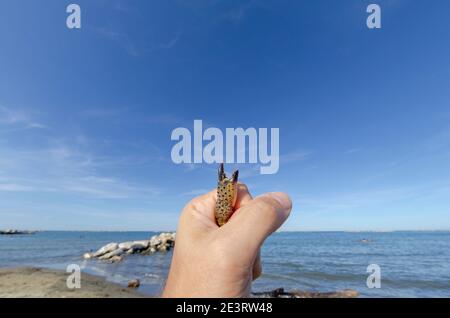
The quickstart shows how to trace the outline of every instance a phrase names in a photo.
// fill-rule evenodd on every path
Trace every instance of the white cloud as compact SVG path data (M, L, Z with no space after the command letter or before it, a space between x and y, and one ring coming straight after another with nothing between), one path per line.
M180 196L185 196L194 197L202 195L207 193L211 191L211 189L194 189L194 190L186 192L180 194Z
M352 148L345 151L346 154L351 154L359 152L363 149L360 148Z
M176 46L176 45L179 41L181 37L181 33L176 33L172 38L167 40L166 42L156 43L153 44L149 47L148 51L153 52L153 51L162 50L167 50L172 48Z
M136 44L137 40L136 42L130 35L125 32L121 31L117 31L103 27L99 27L94 29L99 35L108 40L115 42L131 56L134 57L138 57L146 53L150 53L161 50L168 50L174 48L177 44L181 38L182 33L178 32L174 35L166 40L153 40L149 42Z
M224 14L224 18L236 24L237 24L244 20L248 15L251 10L257 8L263 8L267 9L267 6L260 1L256 0L251 0L247 1L241 1L237 7L230 10Z
M34 191L35 189L35 188L28 186L21 185L17 184L11 184L13 183L7 184L1 184L0 182L0 192L25 192Z
M312 153L308 151L298 150L284 154L280 156L280 163L282 164L286 164L293 163L304 160L309 157Z
M297 209L315 212L336 211L358 208L365 208L380 204L389 203L398 201L422 199L429 199L435 196L442 196L446 195L450 196L450 183L432 183L428 184L413 186L412 185L378 189L372 189L357 191L350 191L326 195L325 193L319 197L308 195L294 197L294 204Z
M0 125L12 126L17 127L23 129L39 129L46 128L46 126L40 123L33 121L25 112L18 110L13 110L4 106L0 106Z
M1 157L0 158L0 192L54 192L86 196L94 198L105 199L149 198L161 194L161 189L147 184L139 184L131 183L125 180L99 174L97 170L104 164L111 168L121 169L127 160L121 161L114 157L109 158L105 156L99 157L85 149L78 149L70 142L65 143L60 141L54 141L55 145L35 149L19 150L12 147L0 146Z

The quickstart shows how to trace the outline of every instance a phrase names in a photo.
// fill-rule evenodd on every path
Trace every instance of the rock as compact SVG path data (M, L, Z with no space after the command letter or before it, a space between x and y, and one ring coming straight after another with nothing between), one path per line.
M295 290L290 293L294 294L297 298L355 298L359 296L358 292L354 290L347 290L332 292L313 292L297 291Z
M133 242L131 241L127 242L120 243L119 242L118 247L124 250L128 250L132 248Z
M154 247L150 247L142 251L140 251L140 254L145 255L154 254L152 253L156 252L156 249Z
M93 257L98 257L111 252L119 248L117 243L109 243L101 248L93 254Z
M134 289L139 288L140 284L140 281L137 279L133 279L135 280L130 280L128 283L128 288L132 288Z
M154 247L157 246L161 244L161 239L157 237L152 237L150 240L150 246Z
M119 249L114 250L99 257L100 260L104 260L109 259L115 256L120 256L126 252L122 249L118 248Z
M149 247L149 241L143 240L141 241L134 241L121 243L117 246L120 248L126 250L132 249L135 251L143 250Z
M120 256L116 255L108 259L108 262L111 263L117 263L122 261L123 260L123 256Z
M93 258L93 253L85 253L83 256L84 259L89 259Z
M148 240L129 241L120 243L110 243L102 247L94 253L86 253L82 256L86 259L91 259L95 258L112 262L117 262L122 260L127 255L139 253L139 254L148 255L158 252L165 252L170 250L175 245L175 233L162 232L158 235L154 235Z
M168 250L168 247L166 245L162 245L158 247L158 251L164 252Z

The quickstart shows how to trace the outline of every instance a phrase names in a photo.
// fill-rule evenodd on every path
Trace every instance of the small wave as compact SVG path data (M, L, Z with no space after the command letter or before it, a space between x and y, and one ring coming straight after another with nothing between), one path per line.
M311 279L327 281L344 281L348 282L365 281L366 277L363 275L348 274L342 273L330 273L315 271L308 271L310 272L305 272L301 273L302 277Z
M382 278L381 283L385 286L393 288L402 288L406 289L415 288L423 289L442 290L450 290L450 282L446 281L447 280L438 281L416 280L397 280Z

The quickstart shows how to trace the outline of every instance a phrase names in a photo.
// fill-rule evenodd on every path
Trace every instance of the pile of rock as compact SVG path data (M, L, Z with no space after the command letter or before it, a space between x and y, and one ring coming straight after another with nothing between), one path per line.
M140 254L147 255L155 253L169 251L174 246L176 233L162 233L152 237L148 240L131 241L120 243L110 243L102 247L94 253L85 253L83 257L86 259L91 259L95 258L101 260L107 261L112 263L119 262L127 255L134 254Z

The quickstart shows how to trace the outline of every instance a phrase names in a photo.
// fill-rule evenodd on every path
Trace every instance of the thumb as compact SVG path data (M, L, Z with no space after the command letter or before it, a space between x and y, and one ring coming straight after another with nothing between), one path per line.
M225 235L236 242L237 241L245 247L251 250L257 252L259 248L267 237L278 229L285 221L288 217L292 208L292 203L287 194L279 192L275 192L262 195L249 202L235 212L233 216L227 224L222 227Z

